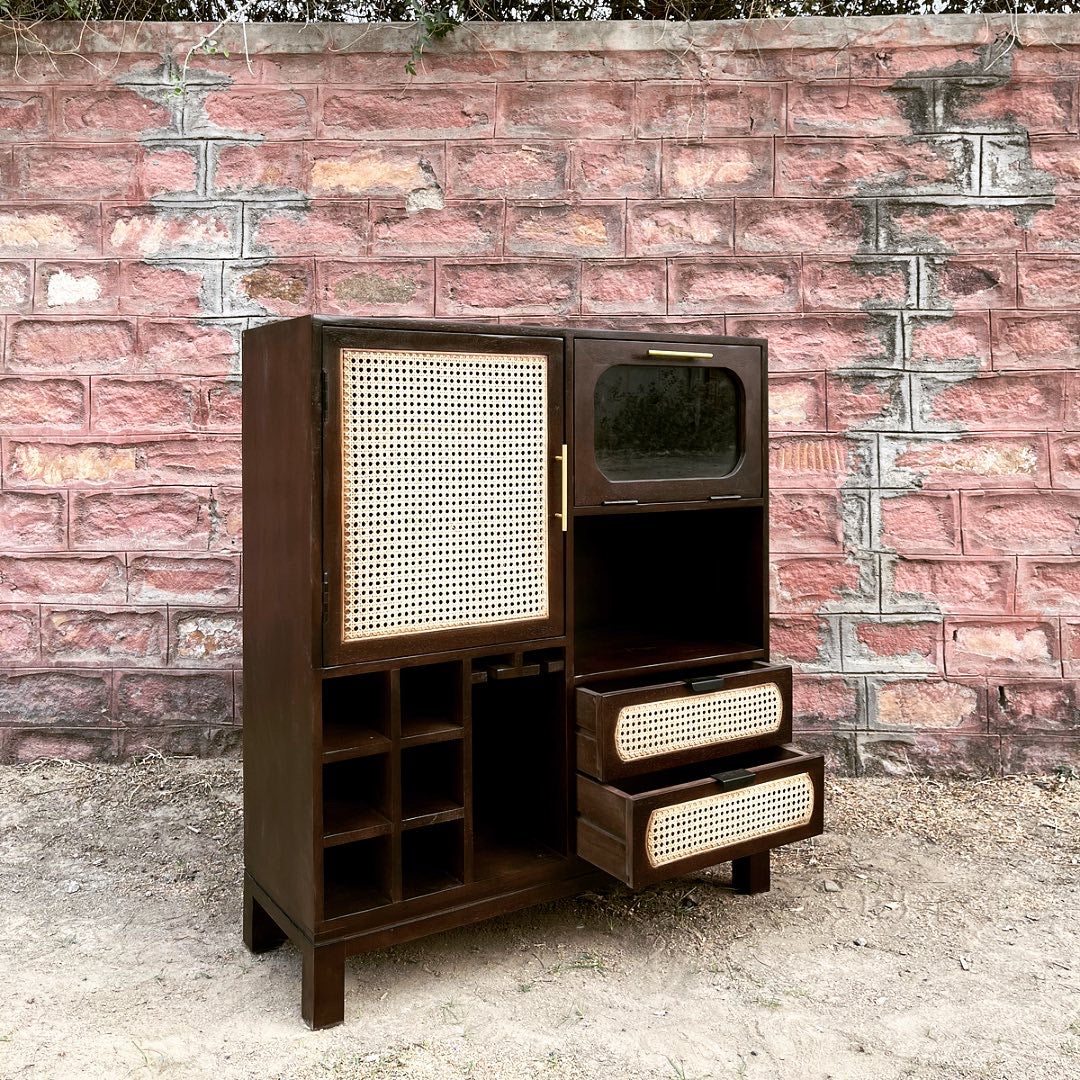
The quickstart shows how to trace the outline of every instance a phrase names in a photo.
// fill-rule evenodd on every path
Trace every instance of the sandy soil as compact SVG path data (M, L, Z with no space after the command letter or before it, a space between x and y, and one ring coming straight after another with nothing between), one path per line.
M984 1078L1006 1080L1080 1078L1080 780L1060 778L959 782L844 780L831 784L827 835L784 850L775 860L772 894L741 898L725 890L727 866L637 894L616 888L349 961L345 1026L312 1034L299 1021L299 954L290 946L256 959L240 943L240 765L153 758L127 766L44 765L0 770L0 1076L6 1078L249 1077L267 1080L430 1078L593 1080L651 1078Z

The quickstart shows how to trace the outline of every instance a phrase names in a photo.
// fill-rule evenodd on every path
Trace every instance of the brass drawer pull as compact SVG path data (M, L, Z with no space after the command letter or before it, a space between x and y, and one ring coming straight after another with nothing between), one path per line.
M710 352L680 351L671 350L649 349L647 355L651 357L681 358L700 359L712 359L714 354Z

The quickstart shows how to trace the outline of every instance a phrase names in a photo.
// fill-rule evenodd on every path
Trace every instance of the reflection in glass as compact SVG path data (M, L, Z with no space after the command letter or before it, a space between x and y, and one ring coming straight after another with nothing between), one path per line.
M723 477L729 474L738 462L738 393L730 372L717 367L615 365L602 372L595 390L595 456L598 467L609 481Z

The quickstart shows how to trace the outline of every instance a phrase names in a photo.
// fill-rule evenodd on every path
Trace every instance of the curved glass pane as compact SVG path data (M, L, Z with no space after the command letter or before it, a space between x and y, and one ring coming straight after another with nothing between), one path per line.
M595 458L600 471L610 481L715 478L727 476L739 459L738 393L734 377L723 368L649 365L614 365L602 372L595 389Z

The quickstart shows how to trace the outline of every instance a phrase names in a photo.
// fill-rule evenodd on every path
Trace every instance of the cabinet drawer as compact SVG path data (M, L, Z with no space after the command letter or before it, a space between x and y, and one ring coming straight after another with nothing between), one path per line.
M577 854L632 887L644 886L717 863L747 856L822 832L823 758L788 747L774 747L711 763L721 771L711 776L700 766L608 785L577 774Z
M576 692L576 741L578 770L605 781L636 775L760 747L787 742L791 737L791 667L760 664L751 669L718 676L698 675L686 680L602 689L579 688Z

